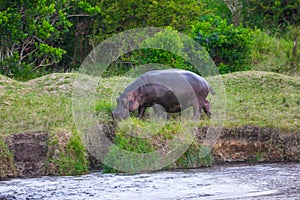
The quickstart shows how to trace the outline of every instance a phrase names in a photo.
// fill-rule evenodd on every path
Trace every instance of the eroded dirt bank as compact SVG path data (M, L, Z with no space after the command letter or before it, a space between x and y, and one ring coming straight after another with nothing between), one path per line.
M215 146L213 150L213 156L216 163L231 162L249 161L250 162L283 162L300 161L300 132L291 133L282 131L276 129L252 126L243 126L245 127L225 128L223 129L222 134Z
M252 126L242 126L244 127L224 128L223 129L222 133L214 147L212 152L212 156L215 164L221 164L231 162L300 162L300 132L291 133L282 131L276 129ZM51 175L51 165L49 165L49 156L54 150L49 145L49 133L45 132L36 132L32 133L19 133L5 138L6 151L3 147L0 156L0 180L16 177L34 177L38 176ZM207 128L200 128L198 132L197 138L201 141L206 132ZM91 167L96 163L91 159ZM108 132L114 129L107 128Z

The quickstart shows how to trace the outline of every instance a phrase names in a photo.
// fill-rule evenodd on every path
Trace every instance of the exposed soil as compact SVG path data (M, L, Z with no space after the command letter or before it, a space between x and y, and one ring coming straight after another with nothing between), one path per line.
M253 126L244 126L246 127L223 128L222 134L214 147L213 152L213 156L216 163L233 162L242 162L246 161L253 162L283 162L300 161L300 132L290 133L284 132L276 129Z
M213 158L216 164L221 164L231 162L287 162L291 161L296 162L300 162L300 132L290 133L281 131L276 129L253 126L243 126L245 127L224 128L220 137L214 147L212 153ZM49 133L45 132L35 132L31 133L21 133L10 136L5 139L6 146L13 156L13 162L0 161L1 166L7 165L6 168L11 170L5 171L1 171L0 180L2 179L16 177L33 177L47 175L46 164L48 160L48 145ZM205 135L207 128L204 127L198 130L198 139L201 140ZM99 166L93 157L89 156L91 168L98 167ZM113 129L107 127L106 131L113 131ZM110 135L114 133L106 133Z
M16 176L21 177L34 177L46 174L45 173L45 165L47 160L48 144L47 145L48 137L48 132L35 132L33 133L25 133L15 134L11 136L6 138L6 144L10 152L13 154L14 166L16 169Z

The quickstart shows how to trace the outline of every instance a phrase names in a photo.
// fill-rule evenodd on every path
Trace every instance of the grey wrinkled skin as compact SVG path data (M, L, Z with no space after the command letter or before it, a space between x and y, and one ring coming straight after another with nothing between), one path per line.
M112 113L114 120L119 120L127 118L130 112L138 110L139 118L143 118L145 112L148 107L154 106L154 111L157 104L163 107L166 113L175 113L180 112L192 106L193 108L194 116L195 120L200 118L202 109L210 118L211 114L210 103L206 98L209 93L215 94L213 89L205 79L194 73L189 71L176 69L169 69L167 70L156 70L147 72L143 74L128 86L120 95L117 99L117 106Z

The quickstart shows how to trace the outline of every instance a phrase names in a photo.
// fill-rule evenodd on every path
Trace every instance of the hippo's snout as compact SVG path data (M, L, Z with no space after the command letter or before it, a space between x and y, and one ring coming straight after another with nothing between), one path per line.
M119 121L123 119L126 119L128 116L128 114L120 112L114 110L112 113L113 120Z
M120 113L119 113L115 111L113 111L112 114L113 119L116 120L120 120Z

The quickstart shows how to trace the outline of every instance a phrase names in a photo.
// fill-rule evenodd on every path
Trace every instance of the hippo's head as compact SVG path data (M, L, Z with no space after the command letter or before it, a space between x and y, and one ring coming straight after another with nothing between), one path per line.
M116 99L117 103L117 107L116 108L112 113L113 119L116 120L120 120L128 118L130 112L133 112L138 109L139 105L137 94L136 92L130 92L128 93L123 93Z

